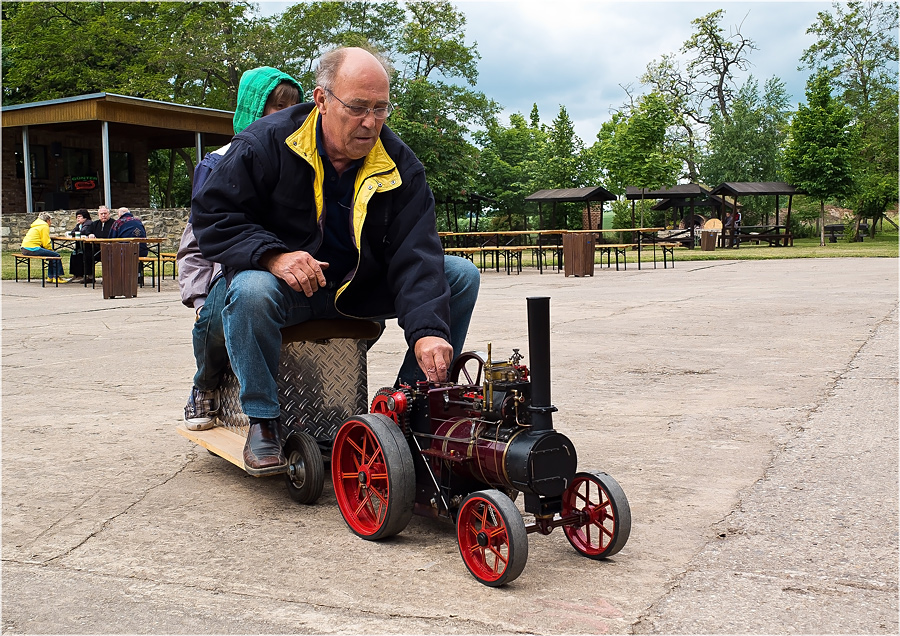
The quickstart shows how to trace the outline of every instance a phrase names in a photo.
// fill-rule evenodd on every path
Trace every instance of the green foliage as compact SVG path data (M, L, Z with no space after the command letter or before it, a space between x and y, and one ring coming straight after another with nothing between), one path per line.
M833 2L834 14L822 11L818 13L816 22L807 29L807 33L817 36L815 43L805 50L801 60L807 68L827 71L834 77L837 88L843 91L843 98L850 107L857 111L866 111L876 92L883 88L896 86L898 54L897 36L898 22L898 7L896 2L854 2L845 3Z
M703 182L713 184L729 182L776 181L780 175L781 149L786 139L789 117L787 106L788 100L783 82L774 77L765 83L765 94L761 99L757 80L751 77L739 91L733 103L731 121L727 121L717 109L713 109L710 119L710 134L701 170Z
M459 199L465 191L469 183L469 177L475 170L477 150L466 138L468 131L467 124L480 122L497 107L481 94L456 86L439 82L430 82L424 79L398 82L394 100L397 108L389 121L389 126L411 147L425 167L430 187L439 201Z
M785 155L785 169L792 183L821 202L829 199L849 196L853 192L854 184L852 169L854 146L850 109L832 99L829 78L826 73L818 73L807 82L807 105L800 105L791 125L791 136Z
M445 1L432 2L409 2L406 7L412 17L404 27L399 46L399 52L409 57L411 61L409 68L412 77L418 79L428 78L435 69L446 77L464 77L470 85L474 85L477 79L477 61L480 57L474 47L467 46L464 41L465 15L450 3Z
M485 130L472 135L481 148L474 186L475 191L498 202L498 208L506 216L507 226L519 230L537 226L528 222L528 214L524 198L540 188L536 184L539 171L541 149L546 142L546 134L541 128L529 124L521 114L513 114L510 118L510 127L504 127L495 121L489 122Z
M636 107L627 114L615 113L609 122L603 124L593 148L599 164L606 176L607 189L616 194L624 194L626 186L654 189L672 185L677 179L679 163L667 141L666 131L674 122L673 114L661 95L654 92L640 98Z

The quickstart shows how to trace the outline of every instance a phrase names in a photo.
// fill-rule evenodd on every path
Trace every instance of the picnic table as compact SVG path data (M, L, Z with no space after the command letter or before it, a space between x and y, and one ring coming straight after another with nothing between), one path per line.
M154 265L153 275L157 290L161 291L162 258L161 251L161 245L165 239L152 237L136 237L107 239L101 238L58 236L51 236L50 240L54 250L61 248L74 249L79 244L96 245L102 249L102 245L109 245L129 243L137 244L144 243L148 245L149 254L154 255L143 258L144 262L148 262ZM96 263L93 250L84 249L85 275L90 270L92 281L92 288L96 288ZM88 286L86 277L82 286Z

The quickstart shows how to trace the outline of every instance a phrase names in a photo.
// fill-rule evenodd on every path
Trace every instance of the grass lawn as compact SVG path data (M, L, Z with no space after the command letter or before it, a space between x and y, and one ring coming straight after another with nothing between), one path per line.
M878 233L874 239L865 238L864 242L851 243L843 240L820 247L818 238L802 239L795 239L793 247L770 247L764 244L758 246L745 243L737 249L720 249L705 252L697 248L692 250L680 247L675 249L675 260L680 262L688 261L743 260L756 260L802 258L877 257L899 258L900 254L900 242L897 231ZM20 251L5 249L2 252L2 280L15 280L15 273L13 255ZM653 263L653 248L645 248L641 255L642 263ZM64 268L68 272L70 251L61 250ZM629 264L637 262L637 251L627 251L627 260ZM533 266L529 255L523 255L523 266ZM657 249L656 260L662 262L662 251ZM97 275L102 275L101 264L97 264ZM20 270L20 276L24 276L25 270L23 266ZM595 262L599 264L600 254L595 256ZM35 272L35 265L32 265L32 277ZM37 278L41 271L37 268Z

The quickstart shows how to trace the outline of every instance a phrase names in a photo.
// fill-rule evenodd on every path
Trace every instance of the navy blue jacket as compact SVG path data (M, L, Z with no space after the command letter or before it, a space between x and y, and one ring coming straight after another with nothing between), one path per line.
M262 268L258 260L268 251L288 252L300 250L315 254L322 243L325 209L321 186L323 170L315 139L319 112L307 102L261 118L235 137L229 150L192 198L192 217L197 240L204 258L220 263L229 279L236 271ZM409 148L384 125L378 143L367 156L357 176L352 214L354 241L360 258L338 290L335 305L339 312L350 317L381 318L396 316L410 346L423 336L438 336L449 341L449 290L444 273L443 253L435 224L434 198L426 181L424 168Z

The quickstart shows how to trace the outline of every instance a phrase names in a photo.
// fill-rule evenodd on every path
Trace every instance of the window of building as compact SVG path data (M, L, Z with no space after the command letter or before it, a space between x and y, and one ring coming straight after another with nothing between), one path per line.
M124 152L110 151L110 176L111 182L126 183L134 183L134 172L132 166L132 154L128 152Z
M47 147L42 145L38 145L30 144L31 159L30 166L32 179L36 180L41 179L48 179L47 154ZM15 150L16 172L17 178L25 178L25 169L23 159L23 148L21 144L17 144Z
M74 177L89 175L93 173L90 169L90 150L86 149L72 148L62 148L62 174Z

